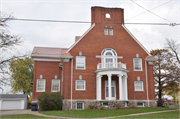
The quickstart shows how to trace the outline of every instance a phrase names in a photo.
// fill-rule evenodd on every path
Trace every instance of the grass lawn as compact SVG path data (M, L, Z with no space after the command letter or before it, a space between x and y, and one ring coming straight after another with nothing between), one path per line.
M45 118L47 117L33 115L31 114L22 114L18 115L8 115L0 116L0 118L10 118L8 119L15 118L25 118L23 119L28 118Z
M178 105L174 106L169 106L169 108L171 108L180 109L180 106Z
M180 118L179 111L174 111L170 112L166 112L162 113L150 114L143 115L133 116L128 116L124 117L114 118L112 119L120 119L118 118L122 119L126 119L126 118L130 119L134 119L149 118L149 119L156 118L154 119L161 118L162 119L167 118L172 119L170 118L175 118L179 119Z
M102 117L117 116L122 115L133 114L137 113L150 112L158 111L169 110L173 110L170 108L163 108L159 107L151 108L144 107L137 109L121 110L75 110L59 111L42 111L38 112L46 115L51 115L58 116L67 117L84 118L95 118Z

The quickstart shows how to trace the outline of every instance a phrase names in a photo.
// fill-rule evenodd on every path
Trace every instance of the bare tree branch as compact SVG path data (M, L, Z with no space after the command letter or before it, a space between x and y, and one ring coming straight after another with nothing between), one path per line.
M5 85L9 85L10 79L10 74L7 72L9 72L8 65L12 60L16 60L23 57L28 56L26 55L18 55L18 53L14 55L13 54L12 52L17 50L16 49L15 47L22 44L23 42L20 36L16 35L12 35L7 28L9 27L8 22L14 17L11 15L2 14L0 11L1 18L0 21L0 90L3 90L3 86ZM2 15L3 17L5 19L2 19Z
M166 39L165 48L167 49L174 54L174 56L180 65L180 57L179 59L180 53L180 44L179 44L174 40L170 39L172 40Z

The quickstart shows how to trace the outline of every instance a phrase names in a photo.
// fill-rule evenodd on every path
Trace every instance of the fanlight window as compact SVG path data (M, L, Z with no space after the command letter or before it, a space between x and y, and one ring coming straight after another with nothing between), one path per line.
M115 51L116 50L114 50L110 48L107 48L103 50L101 56L102 54L102 60L101 58L102 63L102 67L105 68L112 68L117 66L117 55Z

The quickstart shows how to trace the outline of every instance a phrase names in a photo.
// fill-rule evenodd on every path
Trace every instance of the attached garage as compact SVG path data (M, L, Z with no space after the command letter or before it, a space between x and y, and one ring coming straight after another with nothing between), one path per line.
M23 109L27 109L27 105L28 97L26 94L1 94L0 97L1 97L0 100L0 110L8 110Z

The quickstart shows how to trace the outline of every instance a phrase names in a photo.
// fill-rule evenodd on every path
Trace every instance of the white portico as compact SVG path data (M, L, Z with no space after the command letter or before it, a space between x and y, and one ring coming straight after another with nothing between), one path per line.
M103 71L101 72L97 72L96 79L96 100L102 100L102 77L103 75L107 75L108 76L108 80L107 83L105 81L105 85L107 84L107 87L105 89L105 100L117 100L115 99L124 100L128 100L128 96L127 83L127 72L117 71ZM117 82L113 82L112 77L112 75L116 75L118 76L119 96L120 97L116 97L115 91L117 87L116 88L114 84Z
M126 70L126 64L120 63L122 62L117 62L118 57L119 58L123 58L121 56L117 56L116 51L110 48L107 48L102 51L101 56L96 56L97 58L101 58L101 63L98 63L97 68L96 72L95 70L96 76L96 100L102 100L102 90L105 90L105 100L121 100L123 101L128 100L128 95L127 80L128 76L127 75L128 70ZM108 78L108 80L105 80L105 86L102 85L102 78L103 76L107 76ZM116 88L120 89L119 90L119 97L116 97ZM118 81L116 81L112 79L114 75L117 76L118 76ZM103 88L102 87L102 86L106 88L105 89ZM116 84L117 83L119 84Z

